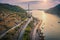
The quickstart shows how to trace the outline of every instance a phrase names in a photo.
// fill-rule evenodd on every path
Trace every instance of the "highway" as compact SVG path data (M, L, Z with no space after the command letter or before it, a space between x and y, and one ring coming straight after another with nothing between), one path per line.
M18 34L19 36L18 35L18 40L22 40L25 30L28 25L33 19L32 17L30 18L28 18L24 21L19 24L18 24L4 33L0 36L0 39L5 36L8 32L16 28L17 27L19 27L23 22L23 24L20 29L20 33ZM38 28L41 26L42 22L42 20L40 20L37 24L32 31L32 36L31 37L32 39L30 40L35 40L36 36L37 32L36 34Z
M32 21L32 16L31 19L30 17L24 25L23 25L21 29L22 29L19 35L18 40L22 40L23 36L24 33L26 28L31 21Z
M0 39L5 36L8 32L18 27L28 19L29 18L26 19L20 23L16 25L7 31L1 35L0 34Z

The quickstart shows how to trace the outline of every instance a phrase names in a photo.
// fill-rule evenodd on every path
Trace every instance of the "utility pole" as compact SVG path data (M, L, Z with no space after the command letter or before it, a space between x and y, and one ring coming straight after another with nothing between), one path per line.
M28 13L30 18L32 16L32 12L30 12L30 3L28 3Z
M31 17L32 13L30 11L30 3L28 3L28 16Z
M28 14L30 10L30 4L28 2Z

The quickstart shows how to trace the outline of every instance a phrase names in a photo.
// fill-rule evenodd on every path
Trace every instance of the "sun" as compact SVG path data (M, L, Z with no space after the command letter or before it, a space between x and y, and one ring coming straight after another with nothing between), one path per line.
M43 2L47 2L47 0L43 0Z

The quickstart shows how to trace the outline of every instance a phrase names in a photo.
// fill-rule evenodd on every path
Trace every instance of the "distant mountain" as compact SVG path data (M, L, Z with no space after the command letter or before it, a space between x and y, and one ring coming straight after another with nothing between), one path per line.
M8 10L12 12L17 12L26 13L26 11L22 8L18 6L14 5L6 4L0 3L0 10L4 10L4 9Z
M1 13L8 14L14 14L21 15L19 16L23 18L27 16L26 14L28 13L22 8L18 6L14 5L6 4L0 3L0 15Z
M24 21L27 17L27 12L22 8L18 6L7 4L0 3L0 35L2 31L3 32L4 31L3 28L6 29L6 28L10 28L18 24L22 21Z
M54 14L60 17L60 4L56 5L56 6L45 11L45 12L49 13Z

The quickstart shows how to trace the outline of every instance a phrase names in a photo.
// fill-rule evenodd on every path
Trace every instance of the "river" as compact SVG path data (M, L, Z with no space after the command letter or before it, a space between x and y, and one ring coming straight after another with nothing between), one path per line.
M55 15L54 15L47 13L43 12L45 11L36 10L32 10L34 11L30 11L32 12L32 16L33 16L39 19L39 20L43 20L43 23L41 27L42 29L43 34L44 32L45 40L60 40L60 23L57 22L60 22L60 18Z

